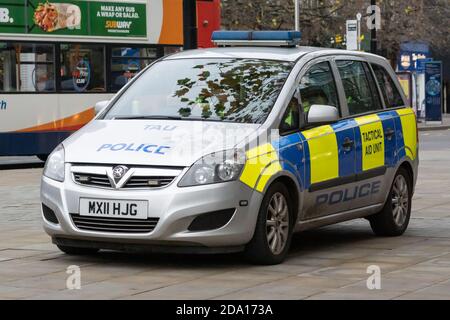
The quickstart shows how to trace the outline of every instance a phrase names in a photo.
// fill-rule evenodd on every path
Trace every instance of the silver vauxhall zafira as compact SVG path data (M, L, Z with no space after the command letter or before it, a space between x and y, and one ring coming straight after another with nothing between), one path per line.
M294 46L296 32L251 34L238 41L232 39L240 33L218 32L215 40L226 47L181 52L158 60L138 75L110 101L96 104L97 117L57 147L47 160L42 179L41 196L44 228L58 247L67 254L92 254L101 249L204 253L243 252L254 263L273 264L282 262L288 254L292 233L358 218L366 218L375 234L381 236L400 236L407 230L418 165L418 139L415 114L407 103L394 71L383 57L364 53Z

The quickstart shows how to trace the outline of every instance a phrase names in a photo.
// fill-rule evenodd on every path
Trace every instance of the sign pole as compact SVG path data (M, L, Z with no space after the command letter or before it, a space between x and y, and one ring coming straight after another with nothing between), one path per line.
M300 31L300 4L299 0L295 0L294 4L295 6L295 29L296 31Z
M361 23L362 15L363 14L359 13L357 15L357 51L361 51Z

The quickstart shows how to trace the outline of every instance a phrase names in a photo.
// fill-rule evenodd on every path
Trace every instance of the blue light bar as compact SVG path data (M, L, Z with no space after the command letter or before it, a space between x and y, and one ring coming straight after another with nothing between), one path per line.
M215 31L212 35L212 41L219 46L295 46L301 41L301 32L297 31Z

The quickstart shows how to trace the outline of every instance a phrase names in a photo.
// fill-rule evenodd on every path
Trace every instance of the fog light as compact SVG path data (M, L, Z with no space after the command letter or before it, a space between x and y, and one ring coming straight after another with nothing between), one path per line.
M59 224L59 222L53 210L52 210L48 207L46 205L42 204L42 210L45 220L46 220L51 223L55 224Z
M188 228L189 231L197 231L195 232L204 231L215 230L220 228L226 225L230 221L234 214L235 210L233 207L233 209L229 209L202 214L196 217L192 222Z

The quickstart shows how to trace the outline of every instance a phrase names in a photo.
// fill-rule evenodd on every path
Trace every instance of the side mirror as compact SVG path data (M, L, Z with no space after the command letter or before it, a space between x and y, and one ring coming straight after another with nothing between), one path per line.
M308 124L318 124L329 123L334 122L339 120L339 112L337 108L333 106L325 105L312 105L309 110L308 114L307 119Z
M94 109L95 107L95 114L97 115L107 107L110 101L106 100L105 101L101 101L96 103Z

